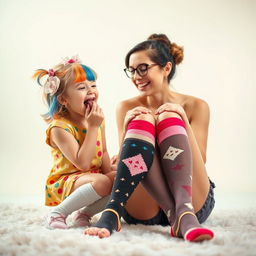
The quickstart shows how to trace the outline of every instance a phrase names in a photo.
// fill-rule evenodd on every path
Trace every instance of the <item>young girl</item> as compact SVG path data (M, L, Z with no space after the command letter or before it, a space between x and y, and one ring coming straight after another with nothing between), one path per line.
M97 74L90 68L80 63L77 57L65 60L60 64L49 70L40 69L35 72L33 76L43 88L43 94L48 106L49 110L43 117L49 124L46 134L46 143L51 146L52 157L54 161L53 166L46 182L45 194L47 206L55 206L46 219L48 228L59 228L64 229L68 228L66 221L67 216L76 210L74 221L77 226L87 226L92 215L101 211L105 205L112 187L115 172L111 170L110 161L106 146L104 124L104 118L102 110L97 103L99 94L97 89L96 82ZM46 77L46 81L42 84L43 77ZM86 206L90 207L81 209Z
M183 48L174 43L170 42L166 35L153 34L147 40L140 43L129 51L125 60L126 67L125 72L139 92L139 95L121 102L117 110L117 121L119 133L121 152L118 160L117 175L109 201L99 221L91 228L85 230L85 234L107 237L115 230L120 230L120 215L130 224L161 225L171 225L170 234L174 237L181 237L188 241L194 242L212 239L214 235L213 231L200 225L208 218L214 206L213 188L214 184L209 179L205 168L209 115L209 108L206 102L195 97L174 92L168 85L174 75L176 67L183 60ZM141 180L144 188L138 185Z

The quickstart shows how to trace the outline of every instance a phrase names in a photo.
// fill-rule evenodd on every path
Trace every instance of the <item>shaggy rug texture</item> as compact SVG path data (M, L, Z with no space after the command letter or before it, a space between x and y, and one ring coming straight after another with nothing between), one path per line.
M256 209L232 210L215 210L205 225L215 231L215 238L210 241L206 241L202 243L193 243L185 242L181 239L169 237L169 227L134 225L128 225L123 222L121 232L113 234L110 238L102 239L86 236L82 234L83 229L71 227L67 230L49 230L44 227L44 215L48 212L48 208L29 205L22 205L3 203L0 206L0 255L9 256L21 255L28 256L45 255L52 256L59 255L63 256L84 255L107 256L126 255L130 256L173 255L187 255L192 256L196 255L227 256L231 255L248 256L256 255ZM93 217L93 221L97 220L98 216ZM72 225L70 217L67 222Z

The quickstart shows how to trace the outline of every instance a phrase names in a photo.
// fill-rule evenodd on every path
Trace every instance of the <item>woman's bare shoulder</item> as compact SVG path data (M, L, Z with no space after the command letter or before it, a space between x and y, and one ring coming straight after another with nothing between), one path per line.
M181 96L180 94L182 104L185 111L190 120L194 117L200 115L204 114L209 115L209 107L208 103L204 100L195 96L187 95L182 94Z
M194 96L188 95L184 95L185 103L189 105L191 107L197 107L197 108L208 106L207 102L204 100L200 98Z
M118 103L117 107L117 111L127 111L135 107L140 105L139 97L132 97L134 98L127 99L122 101Z

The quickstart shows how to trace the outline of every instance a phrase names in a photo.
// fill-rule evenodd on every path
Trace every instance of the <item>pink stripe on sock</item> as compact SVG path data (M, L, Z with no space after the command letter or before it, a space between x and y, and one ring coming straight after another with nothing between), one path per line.
M165 139L168 137L179 134L182 134L187 136L186 130L183 126L175 125L174 126L168 127L161 131L158 135L158 142L159 144Z
M143 135L149 138L153 141L155 141L155 137L150 133L146 131L142 130L134 129L129 129L127 132L128 135L130 133Z
M159 133L163 130L168 127L176 125L174 126L177 126L178 125L183 127L186 128L185 124L183 120L179 118L171 117L173 118L167 118L163 120L157 125L157 129L158 133Z
M128 125L127 131L128 130L133 129L146 131L150 133L155 137L155 128L153 124L147 121L143 120L132 120Z

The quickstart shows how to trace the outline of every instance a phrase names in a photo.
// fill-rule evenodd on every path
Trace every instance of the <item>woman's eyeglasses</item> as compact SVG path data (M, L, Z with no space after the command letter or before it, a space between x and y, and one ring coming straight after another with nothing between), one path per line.
M133 67L125 68L124 70L128 78L132 78L135 74L135 70L136 71L138 75L142 77L146 75L147 75L148 71L148 69L149 69L154 66L159 65L155 63L151 64L141 63L143 64L138 65L137 68L131 68Z

